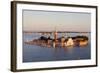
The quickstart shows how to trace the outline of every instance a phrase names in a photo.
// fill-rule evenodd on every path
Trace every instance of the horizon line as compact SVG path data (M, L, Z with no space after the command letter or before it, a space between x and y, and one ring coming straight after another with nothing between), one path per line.
M86 32L82 31L56 31L59 33L92 33L90 32L84 31ZM53 31L22 31L25 33L51 33L55 31Z

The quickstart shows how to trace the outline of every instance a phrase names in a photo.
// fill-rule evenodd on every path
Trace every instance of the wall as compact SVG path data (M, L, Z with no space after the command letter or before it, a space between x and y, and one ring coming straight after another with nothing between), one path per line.
M10 71L10 33L11 35L10 30L10 7L11 9L10 5L10 1L12 0L0 0L0 73L14 73ZM52 73L52 72L56 73L54 72L63 73L67 73L65 72L70 73L84 73L88 72L89 73L95 73L93 72L98 73L100 72L100 64L98 67L84 68L70 69L55 70L40 71L35 71L34 73ZM49 2L53 2L62 3L72 4L76 4L91 5L98 5L100 8L100 1L98 0L99 1L95 0L29 0L32 1ZM100 55L100 50L98 47L98 55ZM25 72L28 73L33 73L31 70L31 72ZM100 39L98 38L98 44ZM99 64L100 62L100 56L99 58ZM99 33L98 37L99 37L100 35ZM100 16L99 13L98 16ZM98 14L100 11L100 9L99 11ZM100 24L100 21L99 22ZM98 26L99 28L99 25ZM100 32L100 29L99 30Z

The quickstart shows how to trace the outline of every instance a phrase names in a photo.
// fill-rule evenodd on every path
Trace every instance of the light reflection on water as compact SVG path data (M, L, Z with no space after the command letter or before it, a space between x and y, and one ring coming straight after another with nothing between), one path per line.
M91 40L90 35L90 33L67 33L67 36L71 36L71 37L79 35L83 35L88 36L89 40L89 44L86 46L81 47L77 46L74 47L60 48L46 47L34 45L25 44L24 42L27 41L28 41L39 38L41 35L37 33L30 33L32 34L23 33L23 40L24 38L23 42L23 62L31 62L46 61L51 61L66 60L73 60L86 59L90 59L91 57L90 53L91 54L90 50L91 52L90 38ZM59 37L63 34L59 33L59 35L58 33Z

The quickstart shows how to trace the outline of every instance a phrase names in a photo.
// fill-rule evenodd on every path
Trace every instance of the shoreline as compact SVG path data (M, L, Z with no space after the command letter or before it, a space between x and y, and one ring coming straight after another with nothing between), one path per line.
M23 31L23 33L52 33L54 31ZM77 32L73 31L57 31L57 33L92 33L90 32L79 32L75 31Z

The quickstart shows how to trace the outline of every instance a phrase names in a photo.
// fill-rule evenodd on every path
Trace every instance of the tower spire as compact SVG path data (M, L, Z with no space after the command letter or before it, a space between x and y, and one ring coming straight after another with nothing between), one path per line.
M57 29L55 25L54 37L54 43L55 45L54 48L57 44Z

